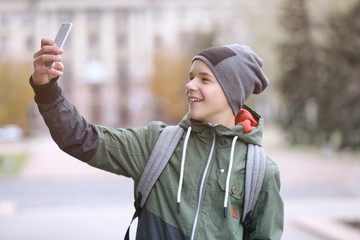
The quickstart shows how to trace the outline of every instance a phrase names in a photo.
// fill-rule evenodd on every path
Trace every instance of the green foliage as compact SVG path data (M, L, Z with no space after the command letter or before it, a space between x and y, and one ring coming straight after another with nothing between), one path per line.
M25 154L9 154L3 155L4 154L0 155L0 175L3 174L10 174L19 172L25 163L28 156Z
M4 61L0 61L0 125L9 124L16 124L22 127L23 129L28 130L29 126L29 120L27 117L29 111L29 107L31 102L33 98L33 94L30 86L28 80L31 73L31 69L29 65L19 62Z

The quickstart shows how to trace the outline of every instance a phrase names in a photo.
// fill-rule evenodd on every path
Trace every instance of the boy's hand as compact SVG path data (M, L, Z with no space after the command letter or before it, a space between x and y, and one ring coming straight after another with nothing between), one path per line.
M63 69L64 67L62 63L61 64L62 59L60 55L63 53L63 50L57 47L53 40L45 38L41 39L41 49L34 54L34 59L33 63L34 69L32 76L33 83L37 85L42 85L48 83L55 78L63 75ZM49 68L46 64L48 62L55 62L55 66L53 68Z

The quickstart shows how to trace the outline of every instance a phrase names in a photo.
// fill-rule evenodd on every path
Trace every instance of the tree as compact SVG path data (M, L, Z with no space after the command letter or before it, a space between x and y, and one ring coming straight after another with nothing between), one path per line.
M27 119L30 104L33 98L33 93L29 84L28 80L31 73L31 69L29 65L21 62L9 61L0 61L0 125L11 124L15 124L21 126L25 131L29 130L30 126L30 122L28 118Z
M200 51L212 45L216 35L212 32L208 33L190 34L185 35L190 37L188 41L184 41L177 49L173 49L171 52L167 49L158 49L154 56L154 72L152 76L150 85L153 93L157 99L157 118L161 120L167 121L170 123L177 123L185 115L188 110L188 106L186 102L185 91L185 85L188 80L191 63L191 58ZM176 50L181 49L181 52Z
M284 100L284 104L287 114L282 124L292 143L319 144L329 144L336 148L343 149L348 148L353 150L360 149L360 84L359 80L360 72L360 0L349 12L332 14L327 22L329 31L325 33L326 43L314 43L311 34L313 30L307 13L305 0L287 1L284 6L285 12L281 19L281 23L287 33L288 39L280 47L283 70L283 74L280 80L280 88Z
M348 148L353 150L360 149L360 80L360 71L360 1L359 1L348 13L338 14L330 17L328 23L329 27L328 40L323 49L323 55L321 64L324 69L319 76L321 80L321 85L322 93L319 98L319 114L323 118L318 120L326 123L320 130L327 136L327 140L333 144L337 144L340 149ZM334 136L339 136L337 140Z
M286 114L281 123L288 137L292 143L315 143L316 115L316 96L318 87L315 78L315 71L314 66L316 62L316 47L312 39L311 32L311 24L307 13L305 0L288 0L283 7L283 13L280 19L280 23L284 29L286 34L286 40L279 46L281 70L283 73L279 80L279 88L284 100L283 103Z
M185 86L187 79L188 71L190 64L183 56L176 55L176 56L166 54L160 51L155 54L154 59L155 70L151 78L151 88L154 95L156 96L158 119L175 123L186 113L187 109L185 94Z

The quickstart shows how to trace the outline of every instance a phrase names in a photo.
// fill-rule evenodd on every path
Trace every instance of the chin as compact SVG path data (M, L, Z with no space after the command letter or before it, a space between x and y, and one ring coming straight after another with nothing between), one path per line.
M189 118L192 120L201 121L199 122L204 122L203 118L200 117L193 114L189 114Z

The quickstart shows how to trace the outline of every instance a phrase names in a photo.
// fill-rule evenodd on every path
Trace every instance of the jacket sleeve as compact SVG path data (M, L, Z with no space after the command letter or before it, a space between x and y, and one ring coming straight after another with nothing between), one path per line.
M30 77L30 83L34 90L35 94L35 100L53 139L59 147L61 149L72 156L87 163L92 166L113 173L133 178L136 182L141 175L152 149L162 130L166 125L161 122L152 122L146 127L127 129L122 128L116 129L87 123L70 101L65 96L55 80L47 84L38 86L34 84Z
M281 239L282 234L283 230L284 212L284 208L282 199L280 193L280 175L279 170L277 166L272 160L268 158L267 163L265 175L262 188L251 219L250 235L250 239L275 240Z
M95 154L99 144L98 134L94 125L88 124L84 118L80 115L76 109L64 95L56 80L54 80L47 84L38 86L33 83L32 78L30 78L30 83L35 93L35 100L38 106L38 108L48 128L53 139L59 147L60 149L74 157L85 162L89 161L93 156Z
M136 185L140 177L153 148L162 130L166 125L161 122L152 122L147 126L127 129L123 128L116 129L102 126L96 126L99 136L99 144L96 153L88 163L90 165L98 168L134 179Z

